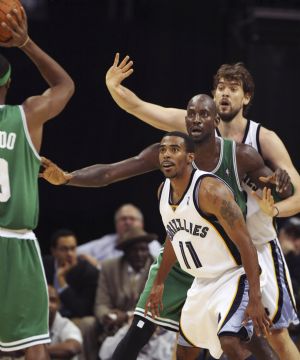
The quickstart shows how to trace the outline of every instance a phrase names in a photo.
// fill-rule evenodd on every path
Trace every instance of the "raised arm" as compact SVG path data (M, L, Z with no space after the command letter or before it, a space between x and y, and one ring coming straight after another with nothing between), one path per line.
M279 212L277 216L280 217L286 217L294 215L300 212L300 177L292 162L288 152L285 146L281 140L275 132L268 130L262 127L261 129L259 137L261 148L262 155L264 159L274 171L277 168L281 168L287 171L291 179L291 181L294 187L294 193L291 197L275 204L277 208Z
M126 87L122 85L122 81L131 75L133 71L132 67L133 62L129 60L129 56L126 56L119 64L119 55L118 52L115 56L114 63L109 69L106 74L106 85L112 97L119 107L146 123L154 127L165 131L178 130L184 132L186 132L185 120L186 110L164 107L141 100L138 96Z
M139 175L158 169L159 169L158 152L159 154L159 142L146 148L137 156L112 164L98 164L94 165L68 173L59 168L56 164L46 158L42 158L42 164L45 169L40 176L54 185L60 185L67 184L72 186L87 187L103 187L115 182L117 182Z
M2 23L2 26L9 29L12 33L12 39L5 43L1 43L1 46L10 47L18 47L29 57L49 86L49 88L42 94L38 96L34 96L29 98L24 101L23 106L31 138L37 150L40 149L42 126L46 121L56 116L62 111L74 92L74 84L71 78L61 66L41 49L29 38L27 30L27 20L25 12L21 7L21 14L14 10L17 20L14 20L13 16L8 15L6 23Z
M249 284L249 303L246 312L246 318L251 316L255 328L258 334L262 332L266 334L268 332L269 322L263 306L261 302L261 297L259 277L260 274L257 253L246 227L242 212L235 201L233 195L226 185L218 179L210 177L205 177L200 184L199 199L199 203L202 211L210 215L214 215L224 229L227 234L237 247L241 255L242 263L246 273Z

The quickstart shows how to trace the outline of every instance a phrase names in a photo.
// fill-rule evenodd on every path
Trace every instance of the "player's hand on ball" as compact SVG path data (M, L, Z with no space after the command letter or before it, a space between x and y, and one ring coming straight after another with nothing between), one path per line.
M119 53L116 53L113 65L110 67L106 74L106 84L108 88L108 89L112 89L114 90L121 84L123 80L131 75L133 71L132 67L133 63L133 61L129 61L130 57L128 55L119 63Z
M27 18L24 8L21 6L19 12L16 8L11 11L13 12L6 15L6 20L1 22L0 26L11 33L11 38L4 42L0 42L0 45L4 47L22 47L28 41Z
M150 312L153 319L158 316L160 315L160 311L163 310L162 295L163 297L164 286L163 284L157 285L154 284L151 290L149 297L148 297L146 302L144 315L146 316L148 312Z
M41 157L41 164L44 168L43 172L39 174L39 177L44 179L50 183L54 185L62 185L67 183L72 177L72 175L64 171L60 168L54 163L50 160L44 157Z

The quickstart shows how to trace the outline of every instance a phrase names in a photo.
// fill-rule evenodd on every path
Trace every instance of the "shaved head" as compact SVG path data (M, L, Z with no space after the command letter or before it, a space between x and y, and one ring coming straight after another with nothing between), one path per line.
M215 103L213 99L209 96L205 94L198 94L191 98L188 104L188 108L191 106L196 106L200 104L202 104L208 107L211 111L213 115L217 115L217 111Z

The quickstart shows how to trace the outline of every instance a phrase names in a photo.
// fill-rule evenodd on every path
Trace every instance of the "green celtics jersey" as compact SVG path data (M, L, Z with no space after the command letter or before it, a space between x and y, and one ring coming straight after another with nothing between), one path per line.
M212 172L218 176L227 183L232 190L236 201L245 216L246 216L246 199L242 188L241 187L238 174L236 160L236 144L234 141L221 138L219 138L221 142L221 148L219 161L216 167Z
M32 229L36 227L38 218L38 175L40 164L40 158L32 143L28 130L24 112L21 106L16 106L2 105L0 108L0 227L11 229Z

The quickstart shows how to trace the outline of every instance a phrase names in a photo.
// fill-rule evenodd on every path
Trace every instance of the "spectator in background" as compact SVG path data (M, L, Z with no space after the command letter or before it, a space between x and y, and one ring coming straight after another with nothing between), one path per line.
M97 322L93 314L95 296L99 272L98 269L87 261L77 256L77 238L73 231L66 229L60 229L52 235L51 242L51 256L46 256L43 260L48 284L53 285L57 291L62 305L60 312L62 315L72 319L80 329L82 333L84 342L83 345L83 352L81 355L81 360L95 360L97 353Z
M58 294L56 290L53 286L48 286L49 300L49 323L51 342L47 347L49 355L51 359L65 359L78 360L78 355L82 349L82 342L83 342L81 333L79 329L72 321L67 318L62 317L58 311L60 306L60 302Z
M124 234L129 230L134 227L142 229L144 228L144 221L142 211L132 204L123 204L115 213L114 220L116 233L106 235L98 239L94 240L82 245L77 248L77 253L84 256L88 256L86 259L91 262L91 257L97 260L98 265L99 267L102 260L118 257L122 255L122 251L116 248L118 241L123 238ZM153 257L157 257L161 248L161 244L154 238L149 244L150 253Z
M286 261L289 270L294 291L298 315L300 315L300 218L296 217L292 217L285 221L280 229L279 234L279 239ZM300 325L296 326L291 326L290 328L291 336L292 334L299 351L300 349Z
M298 307L300 307L300 218L296 217L292 217L285 221L279 232L279 240L281 244L286 260L290 273L294 289Z
M116 258L103 261L96 294L95 305L95 314L103 329L103 333L102 340L105 336L114 334L117 330L127 322L133 313L137 301L147 279L149 269L154 259L150 254L148 244L158 237L154 234L149 234L139 227L135 227L130 230L119 239L115 249L125 252L122 256Z

